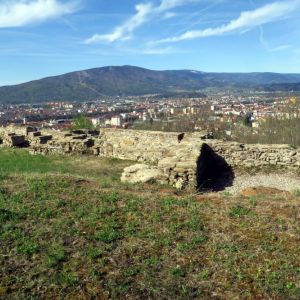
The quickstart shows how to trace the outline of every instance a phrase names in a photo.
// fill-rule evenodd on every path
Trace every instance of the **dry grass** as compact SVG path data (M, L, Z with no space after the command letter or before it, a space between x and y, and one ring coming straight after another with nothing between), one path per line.
M96 158L56 157L44 157L40 172L40 158L32 158L22 152L19 166L16 158L11 173L8 165L0 165L0 269L0 298L9 299L184 299L300 299L300 198L298 194L293 195L272 190L259 190L255 195L234 197L226 193L202 195L198 196L176 191L169 187L161 187L155 184L131 185L119 183L120 170L129 163L116 160L100 160ZM24 160L31 160L31 169L23 169ZM3 160L11 155L10 151L0 152Z

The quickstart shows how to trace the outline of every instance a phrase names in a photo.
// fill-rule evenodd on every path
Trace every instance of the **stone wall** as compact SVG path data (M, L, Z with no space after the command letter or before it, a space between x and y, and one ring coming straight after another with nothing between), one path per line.
M226 143L218 141L214 141L210 143L215 152L225 158L228 163L234 167L259 167L270 166L279 167L296 170L300 168L300 148L295 149L288 145L271 145L249 144L243 144L231 142L230 143Z
M102 129L96 144L99 148L99 155L107 157L116 157L122 159L126 159L154 164L157 164L158 162L166 157L176 157L187 156L187 151L189 152L194 149L197 156L199 153L199 147L202 143L201 136L204 136L201 133L185 134L182 140L179 142L179 138L180 133L159 132L149 131L126 130L106 129Z
M173 133L112 129L102 129L100 134L96 132L80 131L69 133L61 133L52 131L42 132L27 132L25 128L0 128L0 137L4 140L12 133L23 134L30 145L29 149L32 154L63 154L67 155L78 154L89 154L104 157L113 157L135 161L150 165L159 171L158 180L163 183L172 185L179 188L199 186L199 167L206 170L215 180L217 174L211 175L211 170L217 169L216 165L223 159L225 164L234 170L239 168L254 167L262 168L269 166L294 170L300 169L300 149L294 149L287 145L246 145L234 142L227 142L205 138L205 134L201 133ZM214 155L213 159L211 154L203 155L204 149L209 149ZM201 161L201 157L208 161Z

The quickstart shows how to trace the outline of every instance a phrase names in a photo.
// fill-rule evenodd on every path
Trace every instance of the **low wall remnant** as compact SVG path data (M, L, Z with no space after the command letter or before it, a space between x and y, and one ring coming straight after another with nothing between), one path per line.
M56 154L70 155L75 154L87 154L102 157L109 157L130 160L151 166L158 171L159 176L158 181L162 183L182 188L190 187L200 189L214 189L218 190L231 184L234 179L234 170L244 168L264 168L269 167L300 170L300 149L295 149L287 145L275 145L243 144L235 142L225 142L220 140L208 139L208 136L200 132L190 133L161 132L113 129L107 128L96 131L81 130L72 132L58 132L51 130L38 131L21 127L1 127L0 132L0 140L3 140L3 146L18 147L22 138L28 143L30 153L34 155L39 154L45 155ZM142 168L136 168L140 173ZM130 168L131 176L133 172ZM14 139L18 140L15 144Z

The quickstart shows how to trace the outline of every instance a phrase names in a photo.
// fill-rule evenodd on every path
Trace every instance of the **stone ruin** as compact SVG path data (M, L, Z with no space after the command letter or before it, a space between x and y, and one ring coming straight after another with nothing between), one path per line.
M233 183L235 170L243 168L281 168L291 170L300 170L300 150L287 145L262 145L256 144L248 145L235 142L227 142L211 139L211 136L202 132L185 133L142 131L104 128L99 131L79 130L63 133L50 130L40 131L34 128L7 127L0 129L0 138L3 142L3 146L10 147L28 147L31 154L49 155L53 154L70 155L76 154L83 155L92 155L101 157L116 158L134 161L137 163L125 169L121 179L132 183L155 180L163 184L171 185L179 189L188 188L221 190Z
M19 135L14 133L10 133L5 136L1 140L4 146L11 147L17 147L22 148L20 147L25 147L29 146L29 145L24 135Z

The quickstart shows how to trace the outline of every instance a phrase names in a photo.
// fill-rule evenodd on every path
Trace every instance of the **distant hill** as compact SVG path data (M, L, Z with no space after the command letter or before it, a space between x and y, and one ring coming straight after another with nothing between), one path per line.
M280 83L268 84L264 86L260 87L265 91L271 91L269 92L276 91L284 91L288 92L289 91L300 92L300 82L296 83Z
M55 101L83 101L96 99L105 96L120 96L193 92L200 91L206 88L230 89L245 88L265 89L269 91L279 90L288 90L292 89L299 90L300 84L300 74L257 73L209 73L190 70L156 71L146 69L132 66L122 66L118 67L105 67L79 71L33 81L17 85L0 87L0 103L19 103Z

